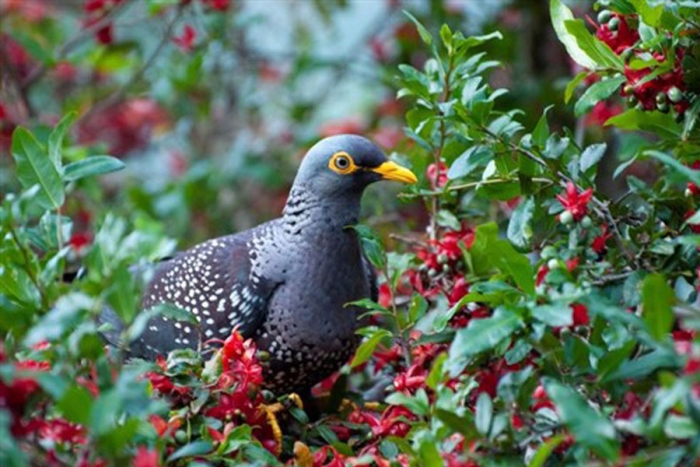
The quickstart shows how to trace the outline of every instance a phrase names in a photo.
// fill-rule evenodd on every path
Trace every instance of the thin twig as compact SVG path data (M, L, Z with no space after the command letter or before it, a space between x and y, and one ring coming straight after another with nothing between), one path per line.
M404 236L399 234L390 233L389 238L399 241L408 245L417 247L422 248L427 248L428 244L421 240Z
M628 261L638 269L640 266L636 258L632 252L628 250L617 224L609 210L608 205L593 194L591 199L594 205L593 209L599 216L604 218L611 226L618 247L626 257ZM518 152L539 165L555 174L562 180L558 184L565 188L566 184L573 181L569 176L560 171L555 171L550 168L545 161L533 153L512 142L505 139L495 134L481 124L480 128L482 132L495 139L505 144L514 151Z
M116 5L112 8L101 18L97 21L83 28L71 38L66 41L63 45L58 48L54 57L54 61L59 61L77 46L83 43L87 37L93 35L96 31L110 23L119 12L127 6L130 2L124 2ZM27 77L21 84L21 88L25 92L37 81L43 77L49 68L48 63L42 63L31 71Z
M106 98L92 106L88 111L78 118L78 121L85 120L99 111L106 109L119 102L130 88L142 77L147 69L153 64L163 48L167 43L171 36L175 24L179 19L183 11L183 6L181 3L177 8L176 12L166 26L163 36L152 53L139 69L119 88Z
M612 274L602 276L601 278L593 281L592 284L596 286L600 286L608 284L625 280L637 271L631 270L622 273Z

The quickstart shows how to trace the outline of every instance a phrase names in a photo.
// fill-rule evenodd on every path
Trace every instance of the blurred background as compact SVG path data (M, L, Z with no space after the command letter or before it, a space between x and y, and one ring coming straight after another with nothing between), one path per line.
M405 106L396 96L397 64L406 63L421 69L426 58L426 48L404 10L413 14L435 33L444 22L467 35L501 30L505 39L489 43L488 58L502 62L490 75L492 86L509 88L510 93L498 101L503 108L526 108L523 124L531 129L547 105L556 104L562 115L550 115L550 121L596 137L597 126L616 110L604 106L577 122L562 101L563 89L577 71L556 39L549 24L548 1L503 0L318 0L314 1L168 0L0 0L0 194L18 190L10 149L11 134L17 125L48 129L70 110L79 113L64 160L78 160L86 155L109 154L125 160L127 170L85 182L89 198L76 191L66 204L65 213L73 218L81 241L89 242L95 224L108 211L130 216L138 224L165 231L184 247L206 238L246 228L279 214L303 151L321 137L339 133L359 133L369 136L394 157L421 175L426 171L409 139L403 135ZM423 206L396 200L397 186L374 187L365 200L365 222L380 231L400 221L417 230L424 228ZM568 3L584 15L591 6L586 0Z

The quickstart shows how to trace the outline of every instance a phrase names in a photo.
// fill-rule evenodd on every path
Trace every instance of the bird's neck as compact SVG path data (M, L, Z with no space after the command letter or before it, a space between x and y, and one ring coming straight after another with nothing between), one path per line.
M349 226L357 224L360 212L361 193L351 194L342 197L320 197L309 191L293 187L286 204L282 218L285 233L295 236L315 235L320 231L341 233Z

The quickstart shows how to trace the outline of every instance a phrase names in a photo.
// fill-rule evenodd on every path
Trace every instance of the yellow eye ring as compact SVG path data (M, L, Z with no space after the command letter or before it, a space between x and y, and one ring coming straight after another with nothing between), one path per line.
M358 168L351 156L347 152L341 151L334 154L330 159L328 167L335 172L343 175L350 174L358 170Z

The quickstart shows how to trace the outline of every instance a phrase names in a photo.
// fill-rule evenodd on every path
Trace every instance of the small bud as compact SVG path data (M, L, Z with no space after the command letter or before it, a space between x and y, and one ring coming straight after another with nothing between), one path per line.
M627 99L627 101L628 105L632 107L636 105L639 102L636 96L632 94L630 94Z
M678 87L674 86L673 86L667 92L669 100L673 103L677 103L681 101L683 98L683 93Z
M599 24L604 24L609 22L613 16L611 11L606 9L604 9L599 12L597 16L597 21L598 19Z
M443 265L447 263L449 259L446 254L439 254L437 257L437 261L439 264L443 264Z
M564 225L568 225L572 223L573 223L574 219L573 215L570 211L566 210L560 214L560 222Z
M592 225L592 219L589 217L591 216L586 215L586 216L582 218L581 223L582 227L586 228L590 228Z
M557 255L557 251L553 246L549 245L542 249L541 253L541 257L544 259L549 259L553 258Z
M669 107L668 103L664 102L662 103L657 103L657 105L656 106L659 111L663 113L668 113L669 109Z
M685 197L689 198L693 196L693 193L691 189L690 188L686 188L684 193Z
M448 273L450 270L451 269L449 264L443 264L442 268L442 272L444 273Z
M560 267L560 263L559 260L552 258L547 262L547 266L549 270L554 270L559 268Z
M619 17L614 17L610 19L610 20L607 24L609 29L612 31L617 31L619 27L620 21Z
M660 92L656 95L655 99L657 103L657 104L666 103L667 99L667 95L665 93L661 92Z
M437 275L438 271L432 268L428 269L428 276L431 278L435 277Z

